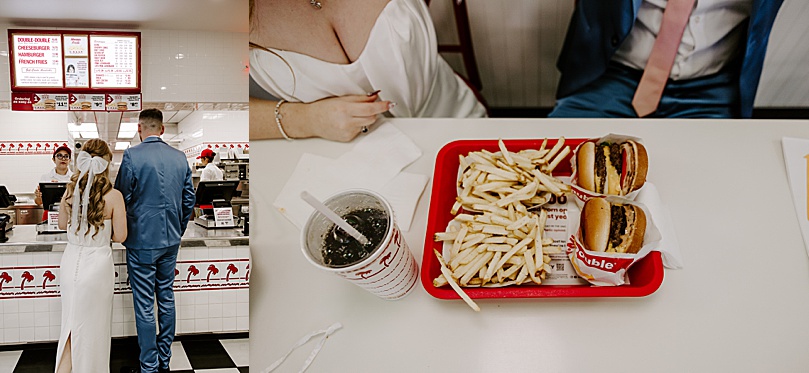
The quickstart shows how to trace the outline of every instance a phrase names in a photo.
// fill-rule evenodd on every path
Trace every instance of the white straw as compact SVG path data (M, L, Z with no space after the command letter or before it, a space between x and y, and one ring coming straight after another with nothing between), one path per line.
M363 245L368 244L368 239L334 212L306 191L302 191L300 196L306 202L325 216L339 227L358 241Z

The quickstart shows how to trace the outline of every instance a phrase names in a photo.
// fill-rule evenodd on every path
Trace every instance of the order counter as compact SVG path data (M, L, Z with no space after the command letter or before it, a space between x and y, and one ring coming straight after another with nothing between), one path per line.
M247 332L249 325L249 285L250 271L249 238L239 229L205 229L190 222L180 244L174 284L176 306L177 334ZM16 225L8 234L9 240L0 245L0 308L2 315L0 342L7 344L52 341L58 340L60 331L61 309L59 286L61 256L67 244L66 233L37 234L35 225ZM112 250L115 273L112 337L136 336L132 295L127 276L125 247L118 243L113 243Z

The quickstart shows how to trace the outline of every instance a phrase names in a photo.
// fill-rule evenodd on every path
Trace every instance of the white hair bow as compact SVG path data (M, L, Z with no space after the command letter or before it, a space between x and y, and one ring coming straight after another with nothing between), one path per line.
M76 163L77 169L80 173L75 185L73 194L71 222L78 225L77 233L82 233L86 234L88 227L87 211L89 203L89 199L90 191L92 187L95 175L104 171L110 162L100 157L91 155L85 151L80 151L76 159ZM88 177L83 196L79 197L79 187L80 181L86 173ZM81 222L78 222L78 216L79 206L81 206L82 214Z

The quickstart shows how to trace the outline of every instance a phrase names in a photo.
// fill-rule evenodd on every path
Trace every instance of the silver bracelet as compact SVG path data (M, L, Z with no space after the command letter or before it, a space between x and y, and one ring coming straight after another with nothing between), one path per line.
M280 100L279 100L275 107L274 111L275 117L275 121L280 132L285 139L289 141L292 141L293 139L287 135L282 126L281 122L282 116L280 112L280 108L283 103L287 102L286 100L282 99Z

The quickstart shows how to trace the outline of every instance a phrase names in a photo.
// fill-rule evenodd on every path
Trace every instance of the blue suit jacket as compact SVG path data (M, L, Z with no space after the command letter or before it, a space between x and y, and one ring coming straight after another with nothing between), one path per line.
M639 8L643 0L578 0L557 65L562 74L557 93L557 98L565 97L597 79L605 72L613 55L631 31ZM770 32L779 8L783 0L753 0L751 16L747 24L747 38L742 58L739 80L741 112L741 117L750 117L764 59Z
M126 150L115 183L115 188L122 193L126 204L128 236L123 245L129 249L156 249L179 245L193 211L195 196L190 167L184 154L168 145L157 136L150 136L141 143Z

